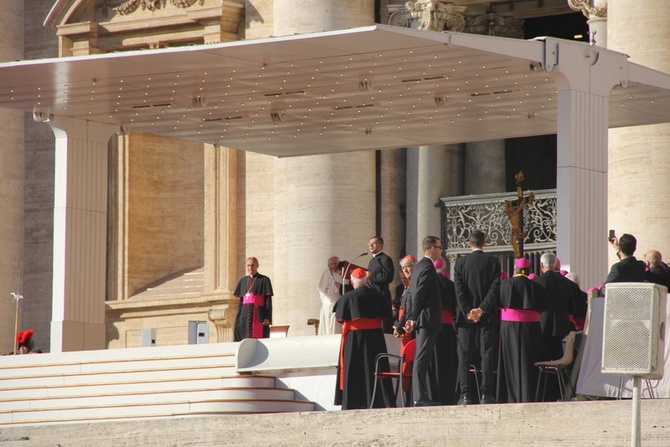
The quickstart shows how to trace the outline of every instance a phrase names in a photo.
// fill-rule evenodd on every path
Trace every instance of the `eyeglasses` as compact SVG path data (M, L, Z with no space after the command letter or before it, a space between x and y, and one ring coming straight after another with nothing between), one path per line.
M441 246L434 246L432 247L438 249L442 250L443 247Z

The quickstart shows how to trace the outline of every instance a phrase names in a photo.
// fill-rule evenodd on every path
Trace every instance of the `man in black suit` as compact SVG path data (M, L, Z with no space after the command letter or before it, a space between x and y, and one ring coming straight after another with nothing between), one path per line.
M543 286L546 292L549 303L549 310L540 314L540 323L543 341L543 360L553 360L561 358L563 351L562 340L571 331L569 315L576 314L577 303L580 298L580 290L578 286L555 269L557 261L556 255L551 252L546 252L541 255L540 264L542 274L532 280Z
M369 252L372 256L368 266L368 285L380 293L388 304L389 314L391 314L392 304L392 298L389 287L394 278L394 265L392 260L388 255L383 252L384 240L380 237L376 236L370 239L368 246ZM385 333L393 333L393 317L382 320L382 328Z
M479 343L482 377L481 386L482 398L480 403L495 403L495 382L493 377L494 345L499 318L496 306L498 301L501 267L497 259L484 253L483 249L485 244L486 234L478 230L472 232L469 239L469 245L472 251L469 255L458 258L454 268L454 280L456 288L457 308L454 322L458 333L458 382L461 394L458 404L464 405L474 403L468 392L469 367L473 363L477 348L477 339Z
M623 234L617 241L615 236L610 242L616 250L616 254L620 261L612 265L611 269L604 284L616 282L644 282L646 266L644 262L636 259L634 255L636 248L636 239L633 235L627 234Z
M648 268L645 274L646 281L665 286L670 292L670 267L662 261L662 256L660 252L656 250L650 250L645 254L644 261Z
M423 240L422 247L425 256L416 266L412 272L410 283L410 294L411 304L404 330L408 333L416 331L415 354L412 376L412 393L414 401L414 406L425 406L438 405L436 391L430 389L431 368L436 340L442 324L441 317L442 304L440 283L433 262L441 257L442 249L439 237L428 236Z

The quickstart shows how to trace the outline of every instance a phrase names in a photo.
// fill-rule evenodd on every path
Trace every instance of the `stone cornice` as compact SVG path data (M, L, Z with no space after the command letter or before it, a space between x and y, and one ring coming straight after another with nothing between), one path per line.
M198 2L203 7L205 0L128 0L117 7L113 8L114 11L122 15L125 15L133 13L138 10L143 10L155 11L166 7L168 2L178 8L189 8Z

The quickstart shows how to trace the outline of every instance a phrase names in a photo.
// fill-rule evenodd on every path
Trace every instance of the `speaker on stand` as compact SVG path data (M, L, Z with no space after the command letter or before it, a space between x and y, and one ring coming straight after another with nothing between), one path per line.
M611 283L606 285L603 335L602 364L601 373L633 378L632 446L640 446L640 392L642 379L662 379L664 371L664 343L667 297L667 287L651 283Z

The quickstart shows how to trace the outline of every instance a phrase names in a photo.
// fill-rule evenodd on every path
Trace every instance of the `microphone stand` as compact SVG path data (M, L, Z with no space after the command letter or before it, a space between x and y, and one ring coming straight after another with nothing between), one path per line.
M368 252L365 252L361 254L352 259L352 261L347 263L348 264L342 276L341 295L343 295L344 294L346 290L345 286L346 276L351 265L355 260L363 256L369 255L368 254Z

